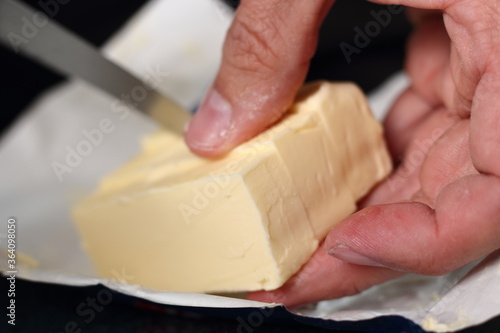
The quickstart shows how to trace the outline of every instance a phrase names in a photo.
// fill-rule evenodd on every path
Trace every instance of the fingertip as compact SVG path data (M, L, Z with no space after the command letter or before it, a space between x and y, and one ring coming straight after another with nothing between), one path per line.
M265 94L256 91L248 96L240 96L237 103L233 103L216 89L211 87L199 108L191 120L187 125L184 136L186 144L193 153L202 157L211 158L221 157L235 147L257 135L274 123L285 113L288 107L277 107L272 105L288 105L292 102L284 102L280 99L269 104L261 103L268 100ZM262 110L275 110L268 113Z
M294 284L293 283L293 277L292 280L288 282L281 287L275 290L267 291L259 291L249 292L247 295L247 299L249 300L273 304L281 304L289 309L293 309L305 304L311 301L313 302L318 300L315 298L309 300L307 295L302 295L300 291L290 287L290 283Z
M186 143L192 152L203 157L215 157L221 155L231 148L229 141L233 126L233 107L218 91L212 88L207 93L199 108L187 126L185 134L185 139Z
M256 291L247 293L247 299L249 300L261 302L266 303L276 303L283 304L283 296L284 296L282 292L280 292L280 288L276 290L270 291Z

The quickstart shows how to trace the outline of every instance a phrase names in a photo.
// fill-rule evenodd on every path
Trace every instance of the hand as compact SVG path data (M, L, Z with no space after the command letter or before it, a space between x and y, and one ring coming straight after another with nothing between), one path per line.
M439 10L443 13L437 16L432 11L421 11L414 16L416 28L408 46L406 70L411 79L411 87L401 95L388 115L385 126L390 151L400 163L393 175L376 189L363 203L364 209L344 220L331 231L324 242L306 265L280 289L270 292L258 292L250 294L251 299L284 303L289 306L353 294L407 272L432 275L443 274L482 257L500 248L500 111L500 5L496 0L376 0L384 4L401 4L427 10ZM260 29L254 29L249 42L240 35L230 33L226 45L224 62L214 87L234 106L229 128L215 145L209 128L205 131L201 123L222 112L206 107L189 129L186 138L194 151L207 156L220 154L263 129L278 118L292 100L287 91L296 92L307 69L307 62L312 54L305 52L316 42L317 26L332 2L297 0L289 3L285 18L294 21L294 10L300 9L311 14L308 28L291 25L288 30L279 25L254 22ZM276 17L281 12L280 1L255 1L244 1L231 30L238 30L238 20L262 5ZM273 43L274 38L283 42L293 32L299 36L290 50L287 43ZM284 49L294 53L282 62L276 61L286 53ZM251 55L252 46L254 42L260 47ZM273 33L268 33L262 26L270 26Z

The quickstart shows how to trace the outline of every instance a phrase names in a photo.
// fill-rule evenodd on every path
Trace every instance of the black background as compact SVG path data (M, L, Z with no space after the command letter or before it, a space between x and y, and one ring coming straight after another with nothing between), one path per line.
M280 317L278 311L267 317L262 325L251 325L250 315L225 311L208 316L169 307L160 306L150 303L135 301L114 293L107 305L96 307L92 318L88 313L89 305L84 306L85 315L78 314L77 309L82 303L87 304L90 297L97 300L97 296L105 287L99 286L82 288L29 282L21 280L16 280L16 326L7 325L7 318L1 310L0 332L28 332L45 333L78 332L157 333L197 332L210 333L300 333L321 333L334 331L318 326L309 326L289 320L285 322ZM396 327L383 318L376 327L358 331L350 330L350 333L411 333L422 332L415 327L405 325ZM459 331L456 333L500 333L500 316L482 325ZM2 278L0 282L0 290L4 299L4 293L8 288L6 279ZM379 328L383 324L386 328ZM334 332L347 332L335 330Z
M382 29L380 34L372 39L369 45L358 54L353 54L351 64L347 63L338 45L343 41L352 45L355 33L353 29L358 26L363 31L367 23L374 20L370 10L379 11L382 7L363 0L338 0L325 22L321 31L318 50L312 62L308 79L351 80L361 85L364 90L368 92L390 74L401 69L404 50L404 41L410 29L404 14L393 15L389 26ZM49 70L0 46L0 99L1 111L0 134L17 118L26 107L39 93L63 79ZM66 4L60 5L56 14L52 18L97 46L101 45L146 1L142 0L71 0ZM26 2L35 8L44 11L39 2L47 3L54 0L27 0ZM235 0L225 1L234 4Z

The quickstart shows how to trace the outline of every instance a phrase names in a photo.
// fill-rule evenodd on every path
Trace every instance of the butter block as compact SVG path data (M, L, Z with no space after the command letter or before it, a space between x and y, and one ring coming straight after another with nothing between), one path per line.
M209 160L194 156L179 137L167 132L154 133L145 139L143 153L104 179L98 191L85 199L74 208L73 215L87 250L100 276L114 278L117 272L127 271L128 282L162 290L193 292L225 292L275 289L282 285L310 256L331 227L357 209L355 203L391 171L391 163L383 140L381 126L372 116L362 92L354 84L317 82L303 88L294 105L281 122L219 159Z

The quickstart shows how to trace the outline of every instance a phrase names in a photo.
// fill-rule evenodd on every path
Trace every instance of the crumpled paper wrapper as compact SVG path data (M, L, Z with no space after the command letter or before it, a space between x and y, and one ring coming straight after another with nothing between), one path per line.
M86 254L81 250L79 237L70 217L70 210L78 200L96 188L100 178L138 153L141 138L158 126L138 113L119 114L113 107L116 99L78 80L70 80L45 93L27 110L22 118L6 133L0 142L0 209L5 217L5 228L0 231L2 246L0 269L5 273L7 269L6 247L7 217L14 216L17 221L17 277L34 281L80 286L101 284L117 292L162 304L195 308L207 308L222 312L232 308L263 311L283 306L227 297L197 294L162 292L120 282L127 274L125 268L117 272L114 280L102 279L97 277ZM390 327L402 327L410 332L457 330L482 323L500 314L500 251L480 263L475 263L442 277L407 276L371 289L358 295L337 300L325 301L290 313L290 317L316 325L346 330L368 328L383 331ZM143 79L159 81L159 89L172 96L187 109L194 109L214 76L219 64L224 36L232 18L232 11L216 0L160 0L148 3L104 48L104 52L111 58ZM97 128L103 119L111 123L113 130L103 136L102 141L92 147L87 155L72 163L71 170L55 171L55 165L64 164L68 152L85 139L84 132ZM369 98L377 118L381 119L394 98L407 84L406 78L401 74L392 78Z

